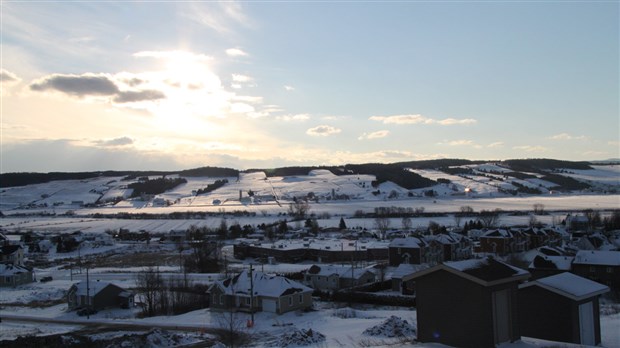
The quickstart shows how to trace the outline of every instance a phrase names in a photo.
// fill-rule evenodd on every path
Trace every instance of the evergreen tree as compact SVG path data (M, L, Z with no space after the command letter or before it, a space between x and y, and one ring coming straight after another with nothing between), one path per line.
M339 224L339 228L340 230L344 230L347 229L346 222L345 224L344 218L341 217Z

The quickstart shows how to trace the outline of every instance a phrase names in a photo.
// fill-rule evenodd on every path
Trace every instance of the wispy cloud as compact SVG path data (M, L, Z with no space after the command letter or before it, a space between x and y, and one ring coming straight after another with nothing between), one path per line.
M133 54L134 57L143 58L171 59L178 60L184 60L197 62L198 61L207 62L213 60L213 57L202 54L198 54L186 51L176 50L169 51L143 51L137 52Z
M321 125L316 127L311 128L306 131L307 134L313 136L329 136L335 134L341 133L341 129L336 128L328 125Z
M231 88L238 89L242 88L243 87L255 87L256 85L253 78L249 76L241 74L232 74L232 77Z
M284 85L284 89L287 91L294 91L295 89L295 88L289 85Z
M241 49L237 48L230 48L225 51L228 56L233 57L243 57L248 56L248 53L247 53Z
M378 116L372 116L368 119L375 121L383 122L385 124L426 124L453 125L464 125L477 123L477 120L473 119L459 119L449 118L440 120L426 117L419 114L410 114L406 115Z
M21 80L17 75L4 69L0 69L0 82L4 84L4 83L11 84L20 82Z
M549 149L545 147L541 146L527 145L523 145L525 146L514 146L513 149L531 153L538 153L545 152L549 151Z
M240 25L247 26L251 26L252 22L246 15L241 4L237 2L232 1L230 2L202 2L190 3L181 9L180 15L194 22L221 33L232 33L235 26Z
M134 143L134 140L128 137L120 137L118 138L106 140L100 140L93 142L97 145L105 147L110 147L125 146L130 145Z
M310 115L306 114L296 114L292 115L287 115L277 116L276 119L279 120L287 122L294 121L298 121L302 122L310 119Z
M363 133L362 135L358 137L358 140L369 140L374 139L383 138L389 135L390 132L387 130L382 130L378 131L369 133Z
M504 142L500 142L502 141L498 142L495 142L487 145L488 148L495 148L502 147L504 146Z
M549 139L554 140L583 140L587 139L587 137L582 135L578 136L574 136L567 133L559 133L561 134L554 135L550 137L549 138Z

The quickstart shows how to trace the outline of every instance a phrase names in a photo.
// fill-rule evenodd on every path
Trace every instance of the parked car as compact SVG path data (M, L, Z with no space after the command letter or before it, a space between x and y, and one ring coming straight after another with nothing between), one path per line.
M46 277L42 277L40 280L40 282L48 282L53 280L54 279L50 276L44 276Z

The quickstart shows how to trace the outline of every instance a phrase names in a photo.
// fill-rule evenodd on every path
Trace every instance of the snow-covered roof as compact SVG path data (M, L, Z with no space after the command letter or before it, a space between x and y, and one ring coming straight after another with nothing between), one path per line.
M481 236L484 237L490 237L495 238L493 237L502 238L510 238L514 236L514 235L510 230L502 229L493 229L495 230L490 230L486 232Z
M539 279L538 280L526 283L520 286L520 288L526 288L532 286L539 286L545 289L563 296L568 297L576 301L579 301L605 293L609 291L608 287L604 285L576 275L568 272L567 272Z
M400 264L392 273L392 278L401 279L405 278L423 270L430 268L431 267L427 264L416 264L418 265L410 264Z
M122 288L114 284L108 282L94 281L88 281L88 296L94 296L100 292L104 289L109 286L114 286L122 289ZM87 281L81 281L81 282L74 284L76 290L75 291L76 295L81 296L87 296Z
M583 250L577 252L574 262L576 264L600 265L609 266L620 266L620 251L603 251Z
M408 237L406 238L395 238L389 245L390 248L396 247L415 248L419 248L427 245L427 244L423 239L415 237Z
M362 240L354 241L343 239L327 239L309 238L304 240L280 240L273 243L269 243L261 242L260 247L265 248L270 248L284 250L306 249L319 250L353 251L367 249L387 249L389 244L388 242L369 240Z
M10 264L0 264L0 276L9 276L22 273L29 272L31 271L27 269L28 268L22 266Z
M366 269L362 268L355 268L343 266L331 265L313 265L307 272L314 275L329 276L335 274L342 278L351 278L353 274L353 279L357 279L367 272L370 272Z
M490 257L483 259L473 259L461 261L450 262L446 262L426 270L416 273L411 279L416 279L437 271L444 270L484 286L490 286L509 282L525 280L530 277L530 273L526 271Z
M225 280L214 283L221 288L228 295L243 295L250 296L253 288L254 296L278 297L295 293L312 292L312 289L298 282L286 278L282 276L271 275L258 271L253 272L251 282L248 270L244 271L236 276Z

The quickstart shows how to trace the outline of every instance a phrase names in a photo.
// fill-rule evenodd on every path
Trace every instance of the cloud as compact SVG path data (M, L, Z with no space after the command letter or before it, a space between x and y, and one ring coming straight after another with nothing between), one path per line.
M252 82L253 80L253 78L249 76L240 74L232 74L232 80L235 82L244 82L242 83Z
M0 82L3 83L9 83L9 84L13 83L17 83L21 81L21 79L15 74L8 71L4 69L0 69Z
M54 74L35 81L30 85L30 89L37 92L50 91L50 90L60 92L72 96L82 98L90 96L111 97L112 102L121 104L162 99L166 97L163 92L156 90L136 90L132 91L120 90L115 80L110 75L104 74L94 74L88 73L81 75L68 75ZM129 84L136 83L145 83L141 79L129 79ZM127 83L126 79L121 79L121 83Z
M202 54L196 54L191 52L178 50L172 50L170 51L143 51L137 52L133 54L134 57L143 58L169 59L178 60L186 60L196 62L205 62L212 61L213 57Z
M583 140L587 139L587 137L582 135L583 136L573 136L567 133L559 133L561 134L554 135L550 137L549 138L549 139L554 140Z
M374 139L383 138L389 135L390 132L387 130L382 130L378 131L369 133L363 133L359 138L358 136L358 140L369 140Z
M180 15L192 21L209 28L219 33L232 33L235 25L240 24L246 26L251 26L251 20L246 16L240 3L232 1L228 2L200 2L190 3L181 9Z
M74 96L81 97L92 95L99 96L111 96L119 93L119 89L107 74L92 74L88 73L81 75L67 75L55 74L45 77L34 82L30 86L30 90L42 92L40 91L54 90Z
M287 122L296 121L305 121L309 119L310 119L310 115L306 114L296 114L292 115L287 115L277 116L276 119L279 120Z
M423 116L419 114L410 114L408 115L377 116L372 116L368 119L375 121L383 122L385 124L428 124L451 125L464 125L477 123L477 120L473 119L459 119L449 118L441 120L434 119Z
M492 143L486 146L489 148L493 148L502 147L504 144L504 142L496 142Z
M522 151L527 152L547 152L549 149L542 146L538 146L526 145L524 146L514 146L513 149Z
M475 146L476 144L471 140L455 140L453 141L438 143L440 144L452 146Z
M284 89L287 91L294 91L295 89L295 88L289 85L284 85Z
M118 93L112 100L116 103L127 103L145 101L149 101L161 99L165 98L165 94L163 92L155 90L144 90L142 91L127 91Z
M341 129L335 128L331 126L325 125L321 125L316 127L308 129L305 133L312 136L329 136L335 134L341 133Z
M134 143L133 139L132 139L128 137L121 137L117 138L108 140L101 140L93 142L97 145L105 147L109 147L122 146L130 145Z
M227 55L233 57L248 56L248 53L238 48L230 48L225 51Z

